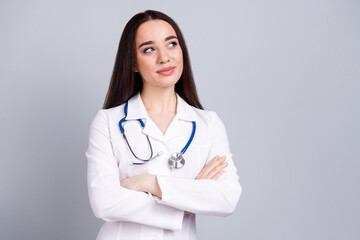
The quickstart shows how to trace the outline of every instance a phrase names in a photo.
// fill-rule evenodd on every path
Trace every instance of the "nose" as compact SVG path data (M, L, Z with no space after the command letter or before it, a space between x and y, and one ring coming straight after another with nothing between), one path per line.
M163 64L169 62L170 60L168 53L166 49L159 49L158 52L158 62L159 64Z

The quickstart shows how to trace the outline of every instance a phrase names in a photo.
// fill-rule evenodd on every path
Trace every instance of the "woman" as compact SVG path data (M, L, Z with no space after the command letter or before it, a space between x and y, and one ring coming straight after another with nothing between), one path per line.
M203 110L197 96L186 45L180 30L174 21L163 13L148 10L133 17L126 25L121 38L111 81L103 109L98 112L90 127L89 145L86 155L88 159L88 187L91 206L96 216L106 221L100 231L97 239L182 239L196 239L195 214L203 214L225 216L230 215L234 210L241 193L237 172L232 160L225 128L222 122L214 112Z

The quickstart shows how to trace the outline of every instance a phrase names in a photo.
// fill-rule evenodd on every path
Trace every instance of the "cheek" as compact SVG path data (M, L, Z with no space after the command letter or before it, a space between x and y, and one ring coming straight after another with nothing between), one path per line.
M183 65L183 54L181 49L177 50L179 51L174 52L173 58L174 58L177 63L177 65L182 67Z
M141 74L147 74L147 72L151 71L153 67L153 65L151 61L149 60L151 59L138 58L137 64L138 70L139 70Z

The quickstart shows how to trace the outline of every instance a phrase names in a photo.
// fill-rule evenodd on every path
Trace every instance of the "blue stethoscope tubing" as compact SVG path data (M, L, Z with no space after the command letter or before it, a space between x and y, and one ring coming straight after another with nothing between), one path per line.
M140 163L132 163L135 165L140 165L145 163L153 158L153 151L151 143L149 138L147 134L145 134L151 150L150 158L146 159L142 159L137 156L136 155L130 145L127 139L123 125L123 123L128 120L126 120L128 107L128 102L126 102L124 109L125 117L123 118L119 121L119 125L120 131L124 138L131 152L135 158L141 161ZM196 123L197 122L193 121L192 122L193 127L191 135L188 141L184 147L181 151L181 154L177 153L172 154L172 156L178 156L180 159L175 161L181 162L181 163L175 164L173 159L172 161L172 157L169 160L169 166L171 167L180 168L184 165L185 161L182 156L186 151L190 145L195 135L196 129ZM145 125L142 119L137 119L143 129Z

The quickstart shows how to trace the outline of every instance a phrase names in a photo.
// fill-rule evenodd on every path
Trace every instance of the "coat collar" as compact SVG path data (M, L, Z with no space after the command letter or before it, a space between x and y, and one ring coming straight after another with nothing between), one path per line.
M145 126L143 130L143 133L148 135L161 141L167 141L172 138L181 135L183 131L182 130L180 125L179 120L192 121L197 121L196 114L192 106L191 106L176 93L177 101L177 112L172 121L168 127L164 136L156 125L150 118L147 113L144 105L141 98L140 93L138 93L128 101L128 107L126 120L145 119Z
M149 118L144 105L141 98L140 93L137 93L137 94L128 100L128 102L127 115L126 120L133 120L140 119Z
M143 119L148 119L149 117L146 110L142 100L139 92L134 96L130 99L128 101L128 113L126 119L126 120ZM189 121L195 121L197 120L195 111L194 110L192 106L190 105L184 100L176 93L177 101L177 115L176 113L177 118L182 120Z

